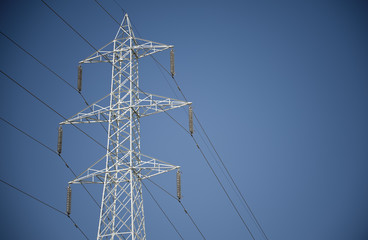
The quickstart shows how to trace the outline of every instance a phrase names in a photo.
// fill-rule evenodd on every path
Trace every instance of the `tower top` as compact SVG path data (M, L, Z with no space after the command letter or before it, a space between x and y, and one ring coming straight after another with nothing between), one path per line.
M110 42L85 59L79 62L79 64L88 63L106 62L111 63L113 62L114 53L121 51L127 53L131 51L137 59L157 53L174 47L173 45L169 45L155 42L135 37L131 23L127 13L125 14L114 39Z
M127 13L126 12L115 37L115 41L116 39L131 38L129 37L135 38L134 34L129 17Z

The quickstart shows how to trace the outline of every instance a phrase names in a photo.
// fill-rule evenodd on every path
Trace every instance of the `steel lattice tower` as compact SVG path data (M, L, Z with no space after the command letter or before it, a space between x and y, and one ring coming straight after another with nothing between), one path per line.
M104 122L108 123L107 153L99 162L107 161L105 167L97 170L98 162L97 162L68 184L93 183L103 184L103 190L97 239L129 239L133 240L146 239L142 191L142 185L141 181L147 178L180 168L148 156L141 153L140 143L140 118L191 104L191 103L146 93L139 88L138 59L169 49L173 49L173 45L167 45L137 38L134 35L128 15L126 14L113 41L79 63L93 63L106 62L112 64L111 93L107 96L86 108L61 124L99 123Z

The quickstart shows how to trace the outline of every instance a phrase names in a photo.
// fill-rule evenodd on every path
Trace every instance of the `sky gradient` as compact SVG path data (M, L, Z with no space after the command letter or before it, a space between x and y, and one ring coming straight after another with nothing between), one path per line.
M135 27L136 35L152 41L175 45L176 78L215 146L270 240L364 240L368 239L368 46L368 3L363 1L131 1L116 0L128 13ZM207 239L252 239L226 197L189 135L163 113L142 120L142 153L182 167L183 203ZM5 1L0 4L0 31L7 35L73 85L77 85L77 63L95 52L40 1ZM0 178L64 211L67 182L74 178L59 157L0 120L0 138L2 157L0 163ZM1 211L0 232L2 239L84 239L82 235L65 216L0 183ZM68 118L86 107L79 94L0 34L0 69L16 80L63 115ZM52 148L56 150L58 123L64 120L40 103L0 73L0 116ZM99 48L113 40L118 28L117 24L92 0L46 1L94 46ZM106 152L70 125L64 129L63 157L78 175ZM81 186L73 186L72 217L91 240L97 237L99 210ZM145 91L163 96L183 99L168 74L165 79L151 58L140 60L140 86ZM109 64L84 65L82 93L91 104L110 92L111 68ZM202 238L185 214L179 203L149 182L144 182L186 240ZM180 239L144 188L144 205L147 239ZM233 192L204 142L200 141L201 146L257 240L263 239L237 195ZM175 196L175 172L152 178ZM99 125L83 126L85 131L102 143L106 144L106 134ZM112 0L100 2L119 22L123 19L123 11ZM180 109L169 113L182 124L187 127L187 115ZM157 59L169 69L169 51L156 54ZM87 186L94 197L100 202L102 186Z

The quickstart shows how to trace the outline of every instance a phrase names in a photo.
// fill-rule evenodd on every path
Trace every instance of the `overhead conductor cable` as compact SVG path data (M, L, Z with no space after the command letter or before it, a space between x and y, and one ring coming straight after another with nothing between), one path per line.
M57 151L60 156L62 149L62 137L63 133L62 126L59 126L58 132L58 136Z

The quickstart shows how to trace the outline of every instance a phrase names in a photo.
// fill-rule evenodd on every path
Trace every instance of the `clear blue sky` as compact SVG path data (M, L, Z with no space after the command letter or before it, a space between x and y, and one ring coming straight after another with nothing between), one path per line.
M132 1L116 0L128 13L143 39L175 45L177 80L193 106L218 151L258 219L270 240L368 240L368 45L368 2L364 1ZM167 116L163 114L142 120L142 153L182 167L184 204L207 239L251 239L190 137ZM0 3L0 29L69 82L76 86L77 63L95 51L39 1L5 1ZM67 182L74 178L58 157L0 120L0 143L2 155L0 163L0 178L64 211ZM2 239L84 239L66 217L0 183L0 235ZM79 95L0 34L0 69L18 81L65 116L70 117L85 107ZM57 128L62 119L37 101L0 73L0 116L6 119L52 148L56 150ZM92 0L66 1L47 1L51 6L96 47L101 47L113 39L118 25ZM63 156L78 175L106 152L71 126L64 128ZM81 186L73 186L72 216L91 240L96 238L99 213L97 207ZM83 93L89 102L93 102L109 93L111 70L109 64L85 65L83 75ZM148 181L149 188L185 239L202 239L178 203ZM180 239L148 194L144 192L147 239ZM144 91L170 97L176 97L151 58L140 61L140 84ZM257 239L262 239L237 196L232 191L205 145L199 142ZM175 195L175 173L169 173L153 179ZM113 0L100 2L119 22L123 19L123 13ZM100 126L83 126L83 129L101 142L106 143L106 135ZM171 113L181 123L187 126L187 116L180 110ZM164 66L169 67L169 53L165 52L156 56ZM100 201L102 186L89 186L89 190Z

